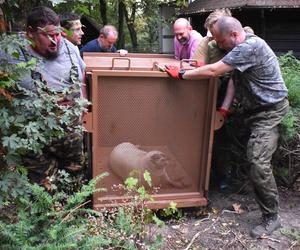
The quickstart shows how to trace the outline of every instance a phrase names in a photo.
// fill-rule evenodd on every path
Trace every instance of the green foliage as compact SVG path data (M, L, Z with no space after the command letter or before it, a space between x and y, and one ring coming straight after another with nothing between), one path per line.
M152 185L152 181L150 173L146 170L143 174L143 177L144 179L151 188Z
M281 133L281 139L284 141L288 141L292 139L297 135L297 131L295 125L298 120L299 115L295 115L294 112L294 110L298 110L296 109L290 108L289 112L288 113L284 118L281 123L281 129L280 127Z
M288 114L284 119L281 124L281 139L286 142L287 142L293 139L297 136L297 131L296 124L299 119L300 99L300 61L293 56L291 52L286 54L279 57L279 61L281 69L282 74L285 82L288 89L288 96L290 104L290 110Z
M283 229L280 229L281 234L284 235L294 241L298 241L300 238L300 233L297 229L293 228L289 229L285 228L281 228Z
M125 180L125 185L120 185L118 188L123 191L126 198L126 203L122 204L118 203L118 207L112 210L108 214L104 211L107 215L105 220L100 223L99 222L94 226L94 230L107 236L106 242L107 242L106 247L119 247L125 249L158 249L162 242L162 237L151 230L151 224L153 223L159 227L165 225L147 206L148 202L153 200L152 196L147 192L144 186L138 186L138 179L130 177ZM145 171L144 175L144 179L147 183L151 183L151 177L149 173Z
M27 181L26 175L23 173L22 175L23 169L21 168L17 168L16 171L3 171L1 175L0 186L0 191L1 189L0 196L0 210L5 205L10 204L10 201L22 196L28 193L28 192L29 191L24 188L25 184Z
M173 218L178 219L182 218L183 215L182 210L178 209L177 207L177 203L172 201L172 203L171 201L169 207L161 210L159 210L159 216L166 218Z
M0 232L0 249L42 249L44 250L61 249L160 249L162 242L162 236L157 234L151 227L153 222L156 226L163 226L164 224L145 204L151 200L151 195L146 192L144 186L124 186L120 187L126 192L125 197L129 197L126 204L119 204L116 208L108 210L104 209L98 212L84 207L91 200L88 200L91 194L103 190L96 187L96 183L108 174L104 173L87 184L82 186L80 190L70 195L57 189L55 193L51 194L47 192L44 188L35 184L30 184L26 179L24 182L24 187L28 191L12 206L9 204L5 205L2 211L9 210L9 213L1 213ZM69 175L61 175L64 180L69 180ZM152 178L146 174L147 178ZM126 183L131 183L131 181L126 181ZM132 182L137 183L137 180Z
M90 181L87 185L83 185L80 191L72 195L69 199L65 200L65 194L61 192L51 195L42 187L35 184L31 184L27 181L25 187L29 192L21 197L16 205L16 210L13 219L7 217L2 219L0 223L0 243L1 249L76 249L95 249L103 244L101 237L97 237L90 234L88 224L89 226L88 215L95 213L83 208L83 203L95 190L95 186L97 181L103 178L106 174L102 174L94 180Z
M60 96L52 89L48 88L40 78L33 80L33 84L36 88L36 91L32 91L22 88L19 84L21 80L26 78L31 75L31 72L39 62L34 58L28 61L20 60L23 56L21 50L25 51L27 46L29 46L29 41L21 36L12 35L2 37L0 44L1 59L0 68L0 134L1 138L0 145L0 163L2 167L0 170L0 203L10 198L16 198L18 194L22 196L22 189L23 177L19 175L18 170L22 165L22 157L28 153L41 154L43 147L51 142L52 139L63 137L66 133L76 131L81 131L82 127L73 125L74 117L79 117L85 108L87 101L79 98L75 98L74 105L69 107L59 105L58 103ZM78 92L81 87L81 83L77 82L65 90L65 95L71 95Z
M282 74L287 87L289 91L289 101L292 108L299 108L300 106L300 73L299 75L300 69L300 61L295 58L291 52L279 57L279 61L281 69Z
M299 171L299 164L296 163L299 162L299 155L297 152L297 148L299 144L299 139L300 129L299 124L300 112L300 61L295 58L291 52L286 54L279 57L279 61L281 69L282 74L285 82L288 89L288 97L290 105L290 110L281 123L280 132L280 146L278 151L275 155L276 163L275 162L276 167L274 169L277 176L285 186L292 186L296 176Z

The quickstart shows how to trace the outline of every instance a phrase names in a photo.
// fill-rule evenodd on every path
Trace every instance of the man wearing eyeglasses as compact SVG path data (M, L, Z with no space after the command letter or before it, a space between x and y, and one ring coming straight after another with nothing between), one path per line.
M81 24L80 17L79 15L72 13L67 13L60 16L60 22L61 26L64 28L62 35L75 45L77 46L81 45L81 40L84 33L82 29L83 25Z
M26 38L30 40L30 46L23 49L20 57L16 63L24 61L29 61L32 57L38 60L36 67L29 72L28 75L19 82L19 86L36 93L37 89L35 83L36 79L44 83L50 89L55 91L59 98L58 104L62 106L70 109L78 99L83 96L82 89L76 88L70 95L66 91L74 86L79 86L83 84L85 64L82 59L79 53L78 47L62 36L62 30L59 17L54 11L46 7L36 7L31 12L27 18ZM72 172L76 172L82 169L84 164L83 143L83 135L79 132L70 132L70 130L66 130L66 136L60 139L54 138L50 144L45 146L43 150L43 155L37 155L30 153L23 157L23 165L29 169L29 177L34 181L42 184L46 177L59 167L62 167ZM74 118L74 128L80 124L80 116Z

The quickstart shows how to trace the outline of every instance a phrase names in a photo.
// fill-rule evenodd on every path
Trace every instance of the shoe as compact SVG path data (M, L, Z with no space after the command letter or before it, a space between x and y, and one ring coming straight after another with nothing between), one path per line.
M253 238L258 239L256 238L261 238L264 236L270 235L276 230L281 227L281 219L279 215L277 214L273 214L275 215L263 215L262 222L261 224L257 226L250 232L250 236Z

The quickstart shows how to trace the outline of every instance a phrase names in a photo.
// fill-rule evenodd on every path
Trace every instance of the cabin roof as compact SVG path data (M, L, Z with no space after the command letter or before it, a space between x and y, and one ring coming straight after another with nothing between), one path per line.
M197 0L189 4L189 6L181 11L181 15L188 16L198 14L202 14L213 11L213 10L221 8L237 9L248 8L257 8L255 9L262 8L266 9L291 8L300 8L300 0L221 0L223 1L217 0Z

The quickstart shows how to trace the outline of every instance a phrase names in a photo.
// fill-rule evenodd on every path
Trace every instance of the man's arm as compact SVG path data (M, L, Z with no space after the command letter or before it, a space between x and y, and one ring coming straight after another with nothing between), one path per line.
M176 38L174 38L174 53L175 59L179 60L179 52L180 48L178 47L180 46L178 40L177 42Z
M182 76L183 79L198 79L202 77L208 76L209 77L217 77L233 70L234 69L233 67L229 65L224 63L221 60L215 63L211 64L196 68L192 70L187 70Z
M224 99L222 105L218 110L222 115L225 119L228 116L230 107L234 98L235 90L234 83L233 85L233 80L234 79L230 78L227 86L225 98Z
M233 79L231 78L230 78L227 86L225 98L224 98L221 108L227 110L229 110L230 107L234 98L235 92L235 88L233 83Z

